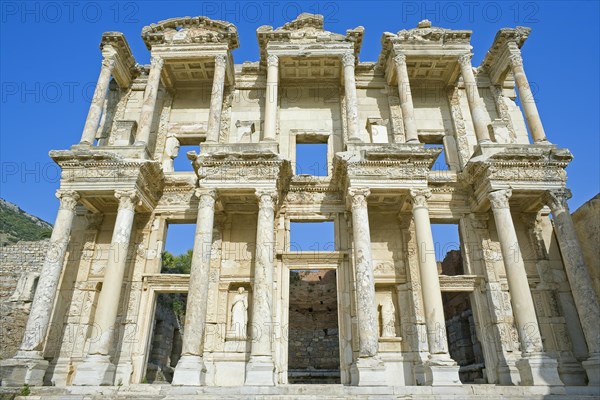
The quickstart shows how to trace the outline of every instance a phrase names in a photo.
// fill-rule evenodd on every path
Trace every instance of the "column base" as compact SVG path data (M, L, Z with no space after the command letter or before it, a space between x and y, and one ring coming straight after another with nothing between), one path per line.
M356 362L352 364L351 369L352 385L357 386L386 386L385 367L384 363L376 356L374 357L370 357L358 358Z
M271 356L251 356L246 368L245 385L252 386L275 386L275 377L274 373L275 369L273 361Z
M596 353L591 355L588 359L582 362L582 365L586 372L588 379L588 385L593 386L600 386L600 354Z
M507 364L498 368L498 384L507 386L514 385L519 385L521 380L520 372L519 371L515 364Z
M459 365L446 354L442 355L439 355L430 355L428 360L424 362L426 378L426 385L433 386L439 386L462 385L459 376Z
M112 386L114 383L114 379L116 368L110 361L109 355L89 355L76 367L75 377L73 381L73 386Z
M552 358L543 353L531 353L523 356L516 364L521 376L521 380L520 384L526 386L562 386L564 385L559 376L558 371L558 362Z
M178 362L173 375L172 385L191 386L204 386L206 383L206 372L207 370L202 357L197 355L183 355Z
M50 363L44 359L39 352L19 352L15 357L1 361L0 366L2 386L22 386L25 384L32 386L42 386L44 376Z

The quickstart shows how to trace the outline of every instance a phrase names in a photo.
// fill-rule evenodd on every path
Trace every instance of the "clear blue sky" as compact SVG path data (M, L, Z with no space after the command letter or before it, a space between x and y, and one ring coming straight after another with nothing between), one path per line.
M499 28L521 25L533 27L532 33L522 50L527 74L532 85L545 129L551 142L571 150L576 158L568 168L569 185L574 195L570 204L572 211L599 192L599 89L600 19L598 2L430 2L414 1L404 2L312 1L306 2L266 1L228 2L208 1L138 2L134 1L68 2L42 2L2 1L1 6L0 64L1 98L0 128L1 196L53 224L58 204L53 194L59 183L59 171L47 155L50 149L66 149L79 141L102 59L98 46L103 31L124 31L138 63L149 63L149 54L140 36L142 26L172 17L201 15L230 21L238 27L241 47L233 52L235 63L258 60L258 47L254 30L261 25L281 26L302 11L325 14L325 29L340 33L362 24L366 31L360 57L361 61L375 61L380 51L380 39L383 32L412 28L422 19L427 18L436 26L473 30L474 65L479 65Z

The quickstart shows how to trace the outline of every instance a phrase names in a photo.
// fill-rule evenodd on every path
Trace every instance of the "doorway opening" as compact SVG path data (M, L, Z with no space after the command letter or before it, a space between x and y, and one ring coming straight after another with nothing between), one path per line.
M159 293L156 299L156 303L154 321L151 344L146 367L146 375L142 383L146 383L163 384L172 382L174 370L181 356L183 340L183 336L187 295L186 293Z
M336 270L291 270L290 275L288 341L288 383L293 384L335 384L340 383L340 364L337 295Z

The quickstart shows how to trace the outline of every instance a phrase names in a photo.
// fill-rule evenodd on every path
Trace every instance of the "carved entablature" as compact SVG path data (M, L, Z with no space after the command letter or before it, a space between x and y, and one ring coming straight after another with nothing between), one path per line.
M402 30L396 33L384 32L381 38L382 51L379 56L377 64L385 73L388 83L392 83L395 79L395 66L397 61L405 61L409 71L421 68L418 63L423 59L427 59L429 68L436 69L436 65L431 64L432 56L439 60L438 72L444 72L442 80L452 84L456 77L456 72L454 66L459 56L471 51L470 39L472 32L468 30L454 30L436 27L432 26L430 21L424 20L419 23L417 27L409 30ZM447 66L446 71L442 71L443 66ZM394 60L399 55L404 57Z
M193 17L173 18L161 21L159 23L146 26L142 29L142 37L149 51L155 45L160 44L175 45L198 44L227 44L229 51L239 47L239 40L236 27L231 23L225 21L215 20L202 16Z
M95 212L102 212L115 206L114 191L119 190L125 190L136 191L140 201L140 211L152 211L162 194L164 183L164 176L159 162L151 161L141 161L133 159L126 159L116 154L102 151L78 150L68 150L56 151L50 151L50 156L61 168L61 188L67 190L76 190L82 197L81 201L91 210Z
M257 34L260 52L260 64L266 67L267 59L267 46L276 48L278 43L289 49L295 49L297 53L302 53L304 49L309 50L314 53L320 49L341 50L339 51L348 50L352 52L357 61L361 46L364 32L364 28L360 26L356 28L347 30L345 35L339 34L324 30L324 20L323 15L306 13L302 13L294 20L285 24L281 27L275 29L271 26L262 26L257 29Z
M104 32L101 39L100 48L104 58L110 60L114 58L116 63L112 73L114 78L121 88L128 88L133 80L139 73L139 71L136 67L136 62L124 34L120 32Z
M194 168L199 179L200 186L207 187L215 187L235 189L253 189L261 187L272 187L274 181L280 193L285 192L289 184L292 174L291 166L289 161L280 159L276 154L270 151L242 152L217 152L199 155L193 152L188 152L188 157L192 160Z
M494 150L484 150L484 154L489 151L491 155L473 157L466 167L461 177L468 184L472 185L478 204L483 204L489 191L511 188L517 197L522 192L537 193L541 196L546 190L565 187L567 177L565 169L573 158L569 150L557 148L553 146L533 146L527 147L516 145L503 145L502 149L492 146Z
M198 198L194 194L197 187L197 177L193 175L170 174L165 176L165 184L162 195L157 205L156 210L157 213L173 213L184 212L188 210L197 210Z
M504 28L499 30L496 35L492 45L486 54L481 65L483 70L489 74L492 84L499 85L503 85L509 73L510 57L520 53L519 49L523 46L531 31L531 28L519 26L515 28Z
M428 148L406 144L394 144L381 147L375 145L365 146L364 149L337 153L334 159L333 174L332 180L343 190L350 186L362 186L374 188L381 185L382 179L386 189L408 189L417 183L425 186L432 166L441 150L434 148Z

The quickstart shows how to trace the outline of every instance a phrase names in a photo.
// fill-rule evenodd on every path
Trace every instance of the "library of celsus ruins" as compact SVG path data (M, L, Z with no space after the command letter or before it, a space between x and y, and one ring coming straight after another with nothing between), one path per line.
M232 386L248 395L293 394L296 387L317 383L322 396L329 387L338 398L362 393L430 395L439 386L454 394L502 394L506 396L595 394L600 384L600 311L597 294L570 215L565 169L573 158L568 149L558 148L545 133L526 75L521 50L531 30L525 27L500 29L479 67L472 65L471 31L439 28L424 19L417 27L383 34L377 62L359 62L364 29L358 26L343 34L326 31L322 15L304 14L280 27L262 26L256 30L260 61L234 63L239 38L234 24L202 17L173 18L143 27L141 36L151 55L151 65L138 65L122 32L102 34L100 74L80 140L69 149L49 152L62 171L58 195L60 206L20 347L13 357L2 361L2 386L30 386L34 395L89 393L102 385L150 398L180 398ZM179 224L195 224L190 272L166 270L163 263L167 231ZM331 247L308 249L294 245L293 232L298 224L313 230L316 238L325 222L332 226ZM433 225L454 225L461 243L442 260L437 256ZM304 155L319 159L313 168L298 168ZM182 158L191 168L180 170Z

